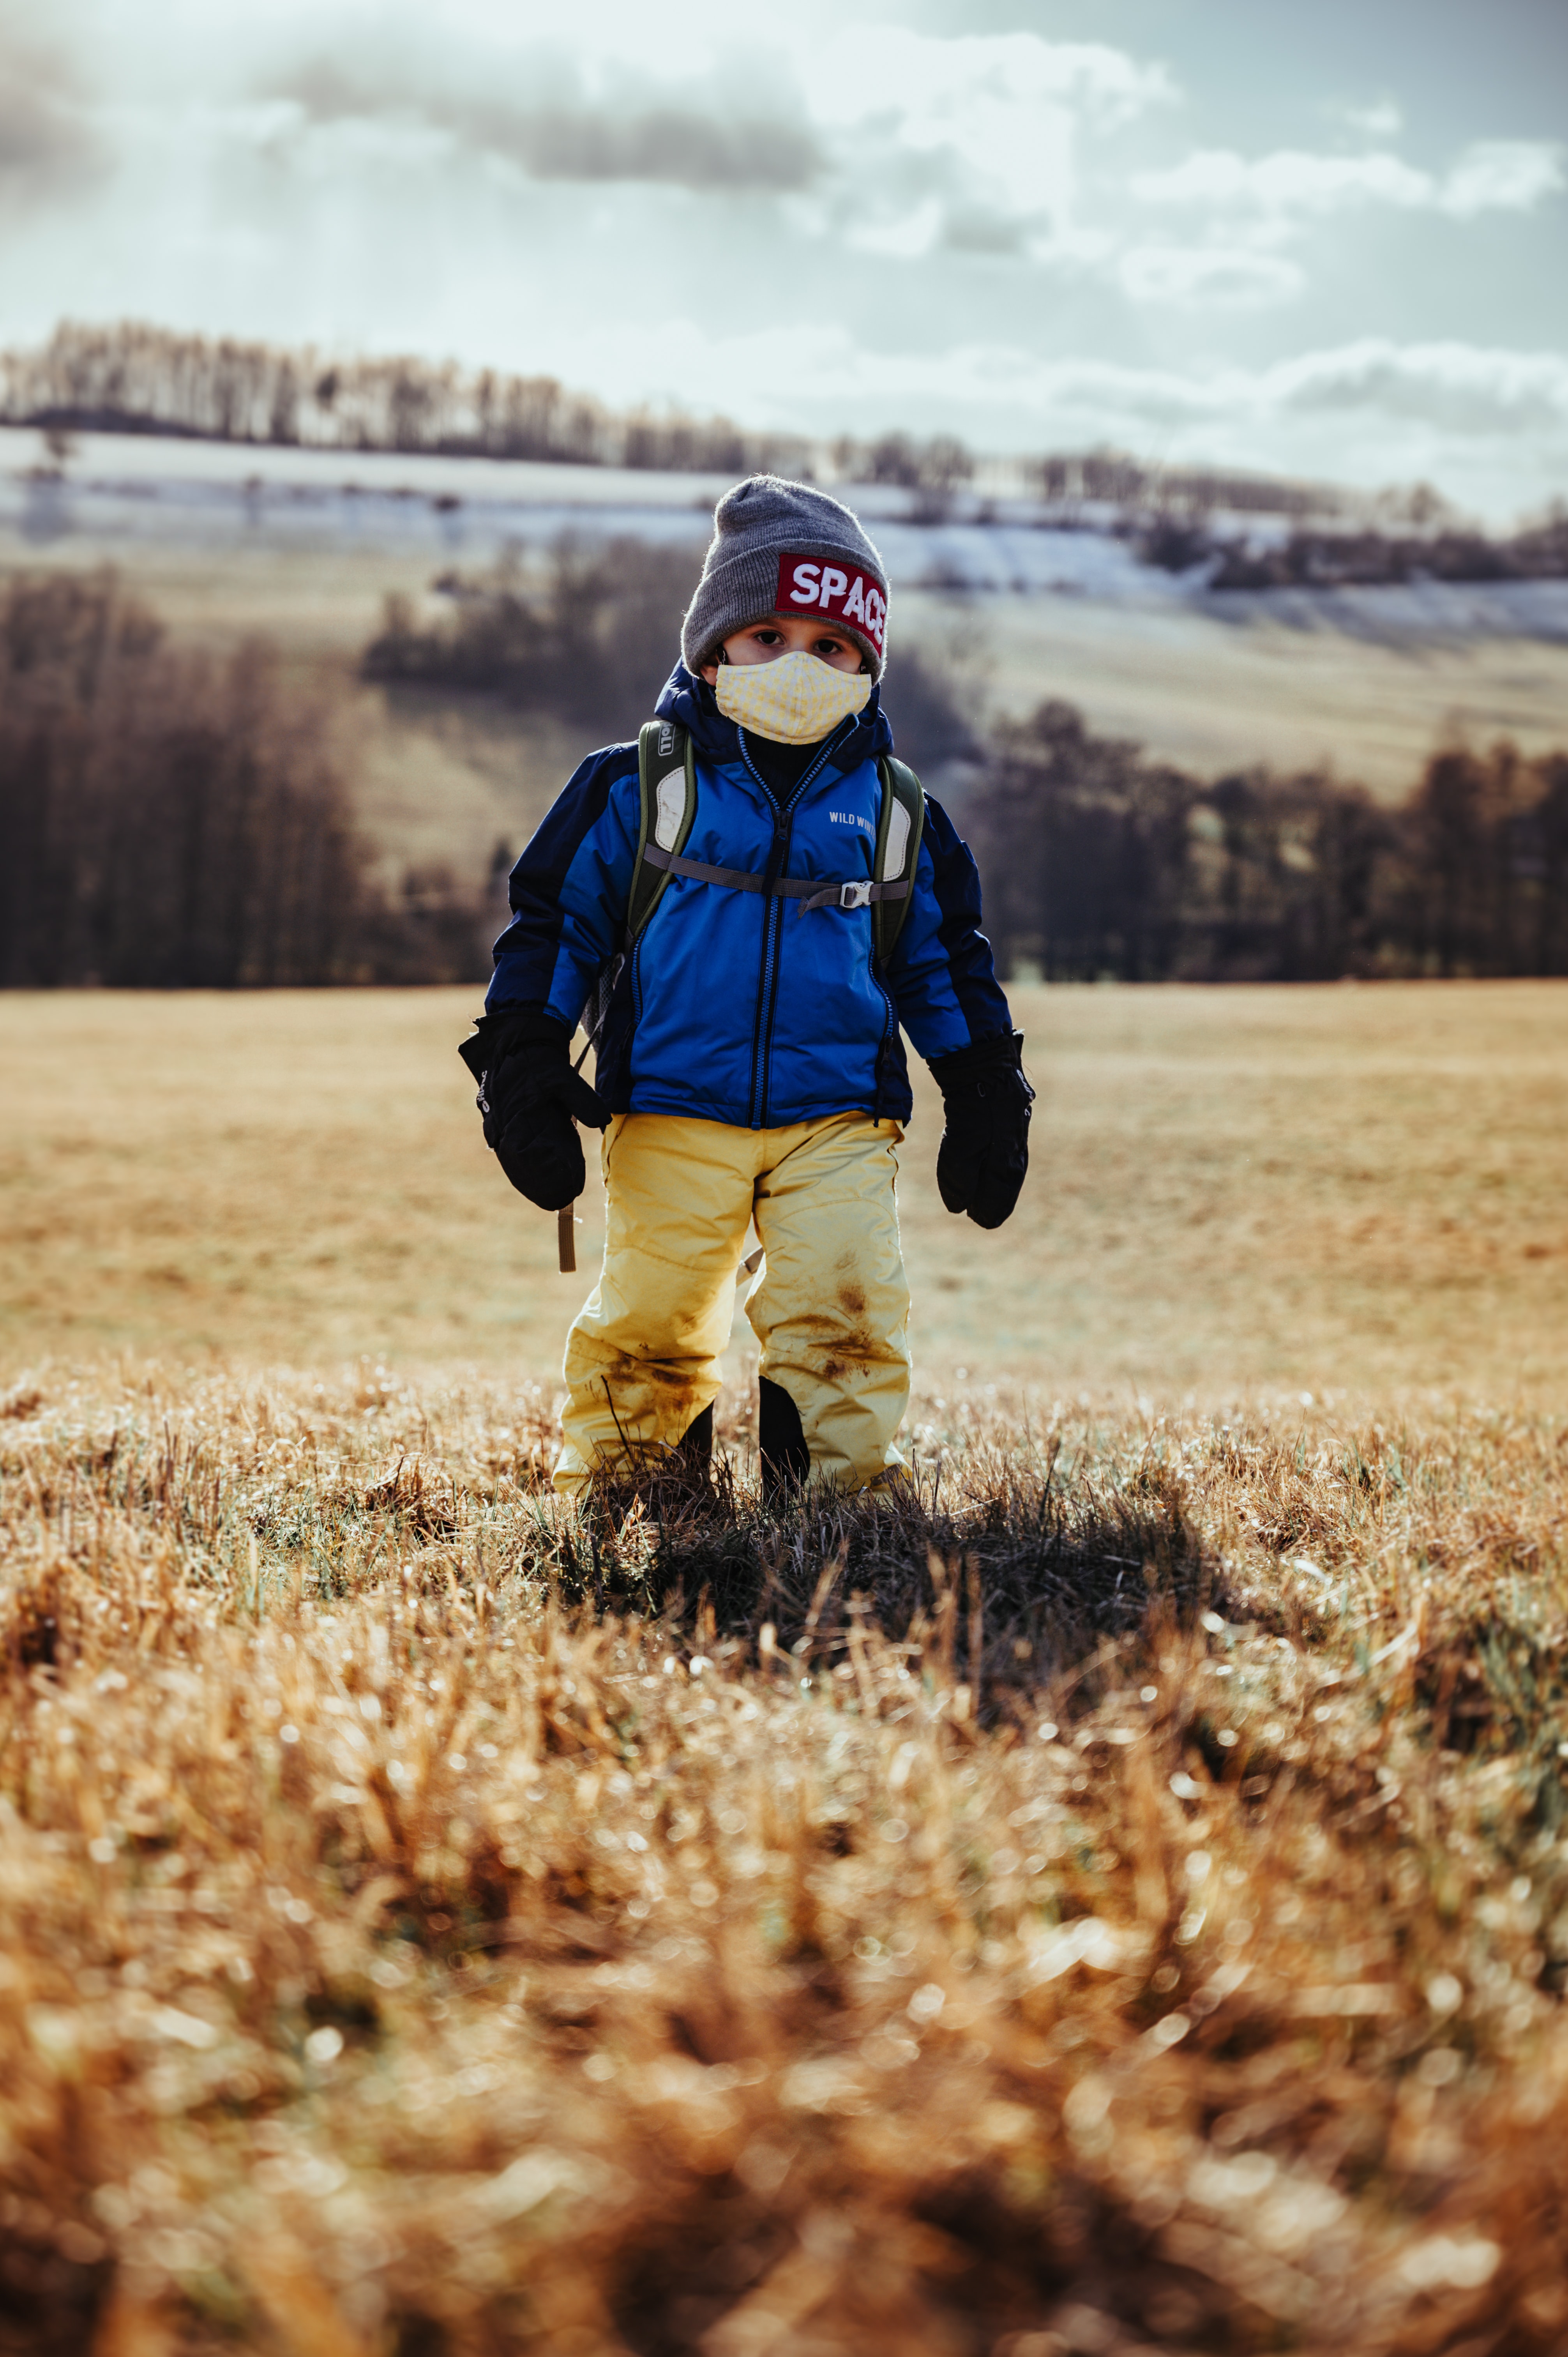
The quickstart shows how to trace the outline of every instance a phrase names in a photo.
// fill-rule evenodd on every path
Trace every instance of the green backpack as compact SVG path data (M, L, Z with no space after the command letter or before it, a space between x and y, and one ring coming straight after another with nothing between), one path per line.
M871 908L875 960L886 969L907 918L923 834L924 794L919 779L908 766L888 755L878 758L882 801L872 877L823 885L821 879L775 878L745 871L711 866L682 856L696 813L695 761L690 733L674 722L656 719L642 725L639 741L640 809L638 853L628 902L625 947L628 953L645 931L671 875L799 901L803 910Z

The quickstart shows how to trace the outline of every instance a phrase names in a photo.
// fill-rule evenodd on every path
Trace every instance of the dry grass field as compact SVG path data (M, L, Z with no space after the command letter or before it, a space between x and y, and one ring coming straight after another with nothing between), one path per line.
M753 1489L746 1352L735 1346L713 1495L670 1481L579 1515L548 1492L553 1369L598 1243L589 1200L575 1281L553 1271L553 1223L509 1195L484 1150L455 1046L472 1004L463 992L0 998L0 2351L76 2357L1138 2357L1294 2350L1323 2357L1549 2357L1568 2346L1568 1000L1561 985L1017 993L1040 1096L1034 1177L1015 1223L990 1238L940 1211L929 1100L909 1135L901 1199L919 1320L914 1484L889 1496L762 1510Z
M986 1383L1208 1402L1302 1391L1345 1399L1414 1392L1510 1400L1568 1396L1568 988L1517 984L1276 989L1018 989L1013 998L1040 1094L1029 1189L1011 1226L990 1237L942 1211L932 1179L940 1111L925 1080L904 1155L901 1200L922 1373L944 1384L961 1366ZM489 1372L548 1375L589 1277L556 1274L554 1223L509 1191L480 1139L470 1083L456 1056L478 992L140 996L105 994L0 997L0 1363L14 1369L120 1350L182 1360L330 1364L385 1355L401 1367L466 1362ZM578 1254L590 1271L603 1233L596 1195L589 1192ZM737 1318L736 1372L750 1332Z
M1559 1417L1480 1413L1354 1425L1316 1412L1219 1420L1051 1414L1026 1431L956 1408L925 1434L919 1493L764 1516L744 1492L658 1496L585 1527L541 1490L547 1402L518 1388L157 1373L17 1389L0 1421L0 2349L99 2357L1133 2357L1142 2352L1551 2352L1568 2333L1568 1841L1563 1837L1568 1438Z
M1131 737L1157 756L1208 777L1265 761L1283 772L1328 767L1395 802L1408 793L1438 740L1454 732L1486 745L1505 735L1534 752L1560 743L1568 705L1568 646L1549 640L1488 637L1424 639L1393 630L1360 638L1325 624L1305 628L1268 613L1262 599L1239 602L1232 619L1181 607L1106 609L1085 598L1002 599L949 610L950 629L984 631L997 705L1026 713L1047 694L1079 704L1097 732ZM943 609L936 605L919 616L927 636L939 632ZM894 673L889 673L889 705L896 716Z

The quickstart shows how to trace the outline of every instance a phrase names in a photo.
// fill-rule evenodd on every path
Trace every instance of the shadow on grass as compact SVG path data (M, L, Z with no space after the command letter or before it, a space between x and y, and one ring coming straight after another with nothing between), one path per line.
M1165 1468L1146 1461L1114 1478L1066 1468L1055 1448L1034 1459L1000 1449L972 1453L961 1491L943 1497L941 1472L922 1470L851 1497L800 1487L770 1501L740 1487L727 1463L710 1480L671 1458L635 1480L602 1483L556 1534L550 1568L564 1601L660 1619L696 1647L725 1637L805 1659L844 1654L856 1624L932 1659L993 1705L1003 1691L1051 1684L1150 1619L1189 1620L1219 1590L1219 1566L1187 1516L1179 1485Z

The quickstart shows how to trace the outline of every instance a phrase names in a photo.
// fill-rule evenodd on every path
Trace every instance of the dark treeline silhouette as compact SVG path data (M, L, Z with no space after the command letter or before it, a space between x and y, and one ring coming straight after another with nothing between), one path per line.
M1260 768L1207 782L1144 758L1134 744L1094 737L1071 705L1049 701L1026 720L999 728L964 811L984 876L988 927L1005 965L1058 979L1293 980L1360 976L1561 974L1568 972L1568 752L1529 760L1505 742L1484 755L1457 745L1434 754L1412 796L1398 809L1380 805L1362 789L1318 772L1283 778Z
M21 578L0 596L0 981L11 987L84 984L162 987L467 979L488 973L488 931L478 901L439 873L413 873L392 900L375 886L351 817L346 776L332 750L331 714L284 689L268 649L252 644L222 662L167 646L156 619L106 574Z
M700 559L691 545L667 549L633 539L586 541L565 535L527 569L515 554L483 575L445 574L435 586L450 605L450 613L433 623L421 622L411 599L394 595L386 600L381 630L366 650L361 667L370 679L496 694L517 709L541 711L596 734L597 744L626 738L646 717L678 647L680 625Z
M617 410L550 377L468 369L410 355L346 361L255 341L182 334L138 321L101 326L65 321L39 350L0 351L0 422L35 425L57 435L91 430L165 434L244 443L509 457L659 470L811 475L816 446L805 435L746 431L725 418ZM1104 448L1076 456L1047 456L1021 462L1019 487L1069 513L1091 503L1146 516L1206 516L1217 509L1305 515L1335 511L1344 496L1331 489L1200 467L1155 467ZM868 439L842 436L828 447L832 469L840 479L898 486L916 495L916 512L940 515L978 470L974 455L951 434L919 439L892 431Z
M1072 455L1049 455L1025 462L1026 477L1036 495L1055 507L1094 504L1141 514L1155 523L1165 518L1207 519L1215 511L1305 516L1334 511L1346 502L1347 495L1334 487L1204 466L1151 465L1110 447Z
M916 493L915 516L945 514L954 493L974 477L976 461L961 439L943 434L920 442L904 433L893 432L869 441L842 436L832 444L830 453L837 478L852 482L894 485Z
M361 668L368 678L407 685L493 694L518 709L542 712L584 731L592 745L629 739L645 718L672 662L697 562L692 547L664 548L629 538L591 543L567 535L527 569L517 555L486 575L445 574L435 587L452 604L447 617L423 621L408 597L388 597L381 631L365 651ZM892 705L901 751L924 770L975 755L979 742L951 673L911 649L899 649Z
M1164 499L1130 527L1142 561L1175 573L1207 564L1208 587L1217 591L1314 588L1427 582L1491 583L1568 576L1568 504L1557 500L1538 519L1509 534L1494 535L1463 522L1431 487L1418 485L1406 493L1385 493L1374 502L1377 520L1350 529L1300 522L1283 540L1241 536L1213 522L1214 507L1245 508L1242 498L1184 500L1173 477ZM1283 496L1273 501L1277 513L1292 513L1292 502Z
M755 470L800 471L810 447L800 436L746 433L726 420L615 411L547 375L521 376L403 356L341 361L259 342L183 335L136 321L100 327L66 322L38 351L0 353L0 419L51 429L147 432L258 444L461 455L741 474Z
M1434 580L1470 584L1568 576L1568 508L1559 503L1543 521L1509 536L1494 537L1478 531L1447 528L1422 535L1398 536L1373 531L1337 533L1299 530L1276 547L1214 546L1219 562L1208 585L1216 590L1340 586ZM1174 569L1181 569L1205 552L1185 554ZM1151 561L1169 562L1152 548Z

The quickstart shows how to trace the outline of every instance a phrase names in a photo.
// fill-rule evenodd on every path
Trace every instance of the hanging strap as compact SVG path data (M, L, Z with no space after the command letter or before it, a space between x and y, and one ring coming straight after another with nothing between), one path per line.
M642 852L643 862L671 875L738 890L798 900L803 912L830 906L850 910L872 906L874 902L908 897L909 880L900 877L880 884L867 878L822 883L821 878L768 878L766 875L706 865L649 845Z
M889 754L879 758L878 770L883 791L882 807L874 866L875 875L887 884L875 897L895 906L875 909L873 915L874 945L878 963L886 970L891 959L906 919L918 866L924 827L925 796L920 780L910 767Z
M672 721L656 719L641 726L639 741L639 825L637 860L634 864L626 925L625 948L628 950L646 929L667 883L666 863L660 849L679 854L691 831L697 807L694 752L689 732Z

